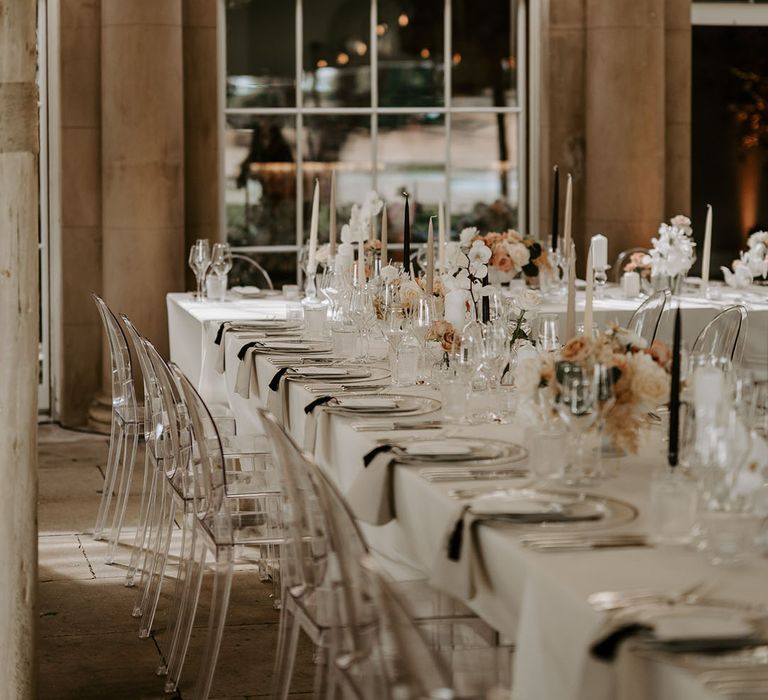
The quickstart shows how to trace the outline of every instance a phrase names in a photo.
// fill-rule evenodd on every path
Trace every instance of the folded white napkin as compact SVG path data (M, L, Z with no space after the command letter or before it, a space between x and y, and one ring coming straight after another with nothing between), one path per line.
M392 445L382 445L369 452L364 458L365 467L358 475L346 495L347 501L358 519L373 525L383 525L396 518L393 488L393 471L396 461L396 456L392 451Z
M230 292L241 295L248 295L259 294L261 291L259 287L253 286L235 286L230 288Z
M251 394L258 395L259 388L258 385L258 374L254 365L254 348L249 348L246 352L238 367L235 386L235 392L243 398L250 398Z

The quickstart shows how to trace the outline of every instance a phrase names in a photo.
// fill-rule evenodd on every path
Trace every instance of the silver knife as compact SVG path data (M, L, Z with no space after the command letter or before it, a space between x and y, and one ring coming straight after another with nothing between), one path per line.
M380 431L384 432L406 430L420 430L439 429L444 426L441 422L433 421L435 422L405 423L397 422L372 424L368 423L362 424L353 424L352 427L355 431L362 432L369 432Z

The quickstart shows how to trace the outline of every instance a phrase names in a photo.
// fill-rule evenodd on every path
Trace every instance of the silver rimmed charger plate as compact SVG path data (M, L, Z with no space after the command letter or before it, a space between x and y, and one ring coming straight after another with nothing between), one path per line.
M371 382L389 378L390 372L386 369L374 367L363 367L351 365L338 365L326 366L316 363L311 366L294 368L295 371L289 372L285 377L294 380L309 383L316 381L324 383L347 383L364 380Z
M262 343L255 347L262 352L272 352L276 354L297 354L324 353L331 351L331 345L327 342L302 342L282 341L276 340L272 341L265 339Z
M473 465L487 466L517 462L525 458L528 454L526 449L514 443L468 437L443 437L438 439L414 438L397 441L396 446L399 462L413 464L460 464L462 468Z
M367 393L360 393L352 397L336 396L327 405L330 410L343 415L360 417L364 415L372 417L395 416L412 416L428 414L439 410L441 406L440 401L430 397L399 394Z
M450 495L455 498L472 500L471 511L481 516L486 516L494 520L517 523L522 527L551 530L600 529L616 527L634 521L639 513L636 507L622 500L598 494L552 489L515 489L505 488L484 490L480 494L472 488L451 490ZM527 516L542 518L536 522L526 521ZM573 518L562 518L561 513L573 513ZM523 507L526 502L530 502L530 507ZM547 520L547 511L553 515ZM494 501L498 501L498 509L494 506Z

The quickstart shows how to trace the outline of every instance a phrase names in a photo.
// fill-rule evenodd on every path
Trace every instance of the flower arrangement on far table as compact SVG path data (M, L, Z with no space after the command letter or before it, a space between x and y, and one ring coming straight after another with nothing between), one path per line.
M747 244L747 250L741 252L740 258L732 263L732 271L725 267L721 267L727 285L738 288L750 286L756 277L768 278L768 232L760 231L752 234L749 238Z
M652 238L652 247L648 256L650 264L652 277L655 289L670 288L674 293L679 293L685 276L693 265L696 259L695 250L696 244L693 238L690 218L679 215L672 218L669 224L665 223L661 224L658 231L658 238Z
M650 281L652 273L652 269L649 255L642 251L638 251L631 254L628 261L625 264L623 268L623 272L637 272L640 276L642 280Z
M663 343L655 340L649 348L643 338L621 327L613 327L593 338L578 336L571 339L558 354L550 353L521 360L516 377L516 385L523 396L533 397L538 389L546 393L551 401L557 401L562 389L560 382L565 373L565 366L590 378L596 364L612 369L615 403L606 415L605 430L617 446L634 453L638 447L638 435L644 415L669 401L670 384L671 350Z

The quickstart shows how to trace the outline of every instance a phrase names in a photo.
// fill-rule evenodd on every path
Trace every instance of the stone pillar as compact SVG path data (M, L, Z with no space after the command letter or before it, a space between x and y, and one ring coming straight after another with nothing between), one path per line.
M185 173L185 215L186 249L198 238L207 238L212 242L225 239L226 233L219 230L219 135L217 29L217 3L206 0L183 0L183 34ZM194 275L188 269L187 282L191 285L194 281Z
M168 354L165 294L182 288L186 263L184 245L184 146L183 123L182 0L101 0L101 87L103 288L105 300L115 312L127 314L162 353ZM91 411L92 422L105 422L107 411Z
M581 241L580 260L585 261L586 240L593 234L604 233L609 239L609 261L626 247L647 245L665 214L665 57L664 46L665 0L586 0L586 161L587 181L585 211L586 238Z
M703 220L704 212L691 212L691 123L692 49L691 0L665 0L665 107L666 157L665 184L666 193L665 204L665 219L680 213L690 215L695 222Z
M100 13L98 0L60 0L60 23L61 187L61 282L60 299L61 327L61 353L60 400L57 417L64 426L82 426L86 421L90 402L103 385L102 369L106 370L108 388L109 366L101 367L103 332L101 322L90 296L91 292L102 293L101 198L101 115L100 92Z
M0 666L0 683L4 697L32 700L35 695L35 665L34 660L36 583L37 577L36 507L37 493L36 450L39 302L38 295L38 127L36 69L36 0L0 0L0 359L0 480L3 486L0 490Z

